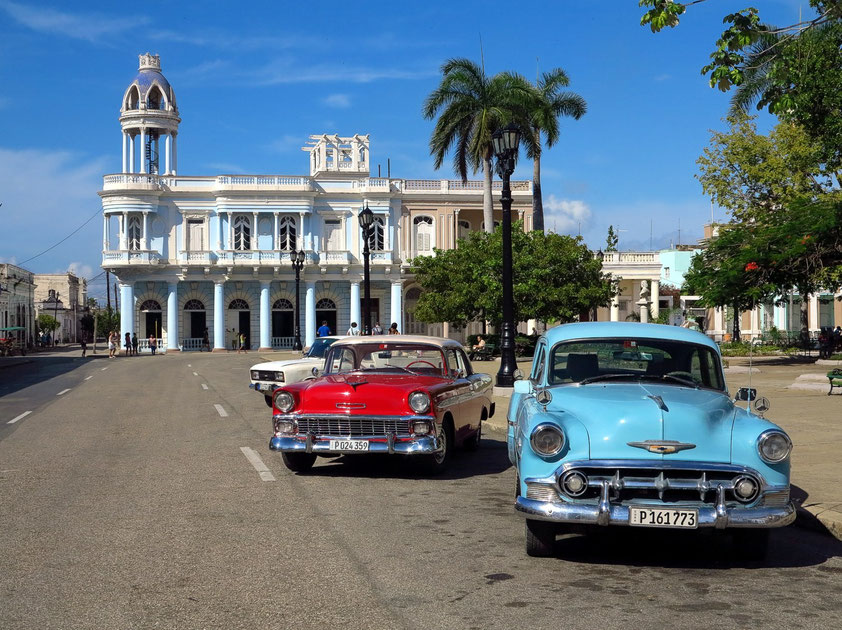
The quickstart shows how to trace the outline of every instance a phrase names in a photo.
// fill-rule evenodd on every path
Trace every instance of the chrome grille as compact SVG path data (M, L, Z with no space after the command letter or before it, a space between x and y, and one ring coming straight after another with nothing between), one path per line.
M385 436L389 433L393 433L397 436L406 436L410 435L409 426L409 421L404 419L374 418L370 417L358 418L351 416L325 417L311 418L303 417L298 419L299 434L311 432L317 436L359 437L366 436Z
M790 497L790 490L782 490L784 491L770 492L766 493L763 498L763 505L766 507L780 507L785 506L789 503Z
M276 371L260 371L254 371L256 378L253 380L268 381L276 381Z

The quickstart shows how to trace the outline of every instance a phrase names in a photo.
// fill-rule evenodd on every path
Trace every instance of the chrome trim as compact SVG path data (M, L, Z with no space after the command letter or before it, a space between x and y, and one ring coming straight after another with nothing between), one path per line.
M368 451L352 452L329 450L329 438L317 438L309 433L304 441L293 437L274 437L270 439L269 446L270 450L278 452L303 452L321 454L329 454L337 456L347 454L385 454L424 455L433 454L441 451L441 443L436 436L425 436L417 438L390 442L370 442Z
M340 418L344 420L369 420L402 421L413 422L419 420L426 420L432 422L437 421L434 415L384 415L362 414L348 414L326 413L314 414L301 412L297 412L292 414L286 413L273 414L273 419L288 419L299 420L303 418L326 419Z
M529 438L530 448L539 456L543 458L550 458L555 456L563 450L566 443L566 436L562 428L553 423L545 422L535 426L531 432ZM544 429L553 429L560 435L561 441L558 449L551 453L542 453L534 446L534 438L537 433Z
M677 470L689 470L742 473L753 475L765 483L763 476L757 471L749 467L730 464L688 460L648 460L626 459L604 459L600 460L581 460L565 462L553 473L556 479L565 472L573 468L627 468Z
M636 448L640 448L649 452L659 454L670 454L684 450L694 449L697 445L690 443L684 443L673 440L650 440L639 442L628 442L627 445Z
M762 432L758 437L756 443L756 449L760 458L765 462L769 464L778 464L787 460L791 454L793 446L792 442L789 436L781 429L774 428L772 429L768 429ZM772 460L768 459L764 456L760 447L762 441L772 434L780 434L787 440L788 448L787 454L782 458L778 460Z
M366 408L366 403L356 402L341 401L335 403L336 409L362 409Z
M610 492L610 483L603 480L600 494L600 498L598 506L598 512L596 522L599 525L605 526L609 524L611 515Z

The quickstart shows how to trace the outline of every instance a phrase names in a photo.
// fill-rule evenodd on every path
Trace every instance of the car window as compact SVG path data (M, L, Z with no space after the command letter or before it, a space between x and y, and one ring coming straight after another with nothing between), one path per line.
M470 361L464 352L461 348L456 351L458 361L460 368L464 370L464 374L467 376L474 373Z
M325 339L315 339L306 356L312 358L324 358L326 353L329 348L337 339Z
M530 378L534 383L541 383L543 379L546 362L546 345L542 342L536 347Z
M371 371L385 373L411 373L443 376L447 366L442 350L438 347L429 344L398 342L377 342L377 343L334 346L329 356L328 373L339 373L353 371Z

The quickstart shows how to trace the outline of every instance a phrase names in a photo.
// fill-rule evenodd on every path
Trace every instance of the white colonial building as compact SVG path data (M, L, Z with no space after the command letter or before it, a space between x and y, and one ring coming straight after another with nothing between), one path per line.
M13 338L20 344L29 344L34 341L35 331L35 282L33 273L18 266L2 262L0 266L0 329L8 329L0 331L0 338Z
M295 290L291 253L301 249L307 254L300 278L301 328L304 345L311 344L322 321L326 321L332 332L343 334L353 320L362 324L363 242L358 214L366 204L376 216L370 245L372 323L379 321L385 329L394 321L402 332L421 332L463 338L466 332L449 330L446 324L430 325L414 322L411 310L421 291L413 282L408 260L420 255L434 255L434 248L451 249L469 231L482 229L482 182L370 177L369 135L315 135L307 145L309 175L222 175L186 176L178 173L177 142L180 117L173 89L161 72L158 55L141 55L139 72L123 95L120 118L122 133L122 173L105 175L101 195L103 208L103 267L116 275L120 283L121 337L131 331L143 340L153 334L166 351L198 349L206 328L214 350L230 348L233 335L243 332L251 349L290 348L293 343ZM512 182L514 209L526 229L531 229L531 182ZM495 182L495 222L501 219L499 201L500 182Z
M54 317L58 321L59 326L54 335L57 340L74 343L80 340L81 326L81 319L85 313L85 306L87 299L87 280L79 277L70 272L54 274L35 274L36 287L34 296L35 300L36 316L44 313Z

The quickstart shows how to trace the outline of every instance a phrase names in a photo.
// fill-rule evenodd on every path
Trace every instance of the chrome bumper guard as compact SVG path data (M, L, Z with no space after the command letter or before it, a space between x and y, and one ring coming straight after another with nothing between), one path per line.
M331 439L350 439L346 436L317 436L308 432L304 440L294 437L271 437L269 444L270 450L281 452L300 452L337 455L348 454L393 454L416 455L432 454L441 451L441 446L437 437L431 436L423 436L397 441L395 435L390 433L386 436L366 436L350 438L355 440L360 439L369 439L369 447L368 451L338 451L329 449Z
M254 391L266 394L270 394L275 391L279 386L275 384L268 384L257 382L259 383L250 383L248 387Z

